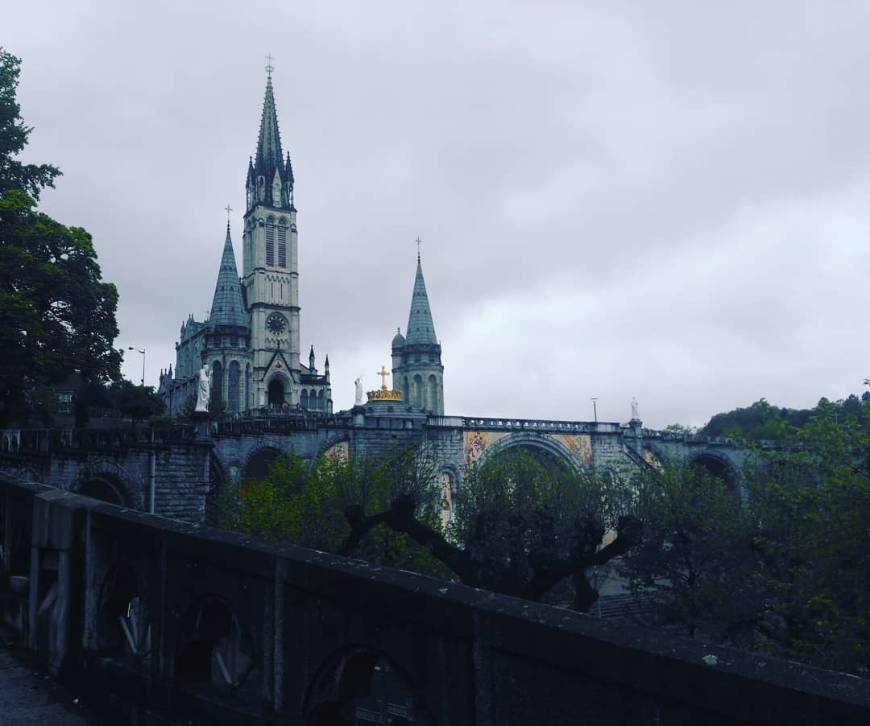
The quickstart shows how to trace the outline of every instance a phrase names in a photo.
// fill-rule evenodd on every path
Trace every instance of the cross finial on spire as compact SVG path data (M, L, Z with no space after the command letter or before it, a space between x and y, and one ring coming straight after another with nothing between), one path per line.
M229 203L228 203L225 209L227 213L227 225L229 228L230 224L230 216L232 209L232 208Z
M422 241L419 236L416 238L417 250L417 258L418 264L421 260L421 247Z
M271 75L274 70L274 66L271 64L274 58L271 53L267 53L265 57L267 64L265 67L267 73L267 77L271 80Z

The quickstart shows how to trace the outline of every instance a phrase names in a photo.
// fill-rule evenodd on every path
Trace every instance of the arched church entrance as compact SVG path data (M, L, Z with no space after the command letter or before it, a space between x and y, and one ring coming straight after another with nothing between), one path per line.
M268 404L271 406L282 406L285 402L285 390L283 381L279 378L273 378L268 385Z
M76 489L79 494L120 506L127 506L126 498L120 486L115 482L111 481L107 478L97 477L92 477L82 482Z

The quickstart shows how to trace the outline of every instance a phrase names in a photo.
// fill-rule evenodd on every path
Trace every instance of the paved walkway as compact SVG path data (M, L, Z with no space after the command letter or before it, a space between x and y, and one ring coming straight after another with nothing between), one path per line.
M0 641L0 724L31 726L39 725L82 726L93 723L73 701L73 697L61 687L51 678L29 666L26 660Z

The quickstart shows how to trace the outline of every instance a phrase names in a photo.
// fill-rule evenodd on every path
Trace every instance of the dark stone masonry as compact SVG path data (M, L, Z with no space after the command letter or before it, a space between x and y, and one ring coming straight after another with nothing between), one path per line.
M704 644L564 610L289 545L281 545L121 507L40 484L4 481L0 483L0 541L2 545L0 616L20 636L18 641L87 701L111 714L115 722L171 716L200 723L328 724L371 723L503 726L537 724L866 724L870 718L870 682L769 657Z

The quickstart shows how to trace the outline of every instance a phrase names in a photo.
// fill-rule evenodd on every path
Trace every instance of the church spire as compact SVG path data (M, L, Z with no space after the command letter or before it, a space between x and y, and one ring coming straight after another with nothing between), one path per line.
M238 275L233 245L228 220L224 247L209 318L210 327L227 326L247 327L248 323L243 302L241 285Z
M290 207L292 203L293 176L288 154L286 158L282 149L271 71L273 66L269 65L266 87L261 116L256 153L249 165L246 187L248 194L248 210L259 202L273 207Z
M405 340L408 345L421 344L437 344L431 312L424 280L420 256L418 247L417 267Z
M268 75L260 125L255 163L256 170L270 179L275 169L282 167L283 157L271 75Z

